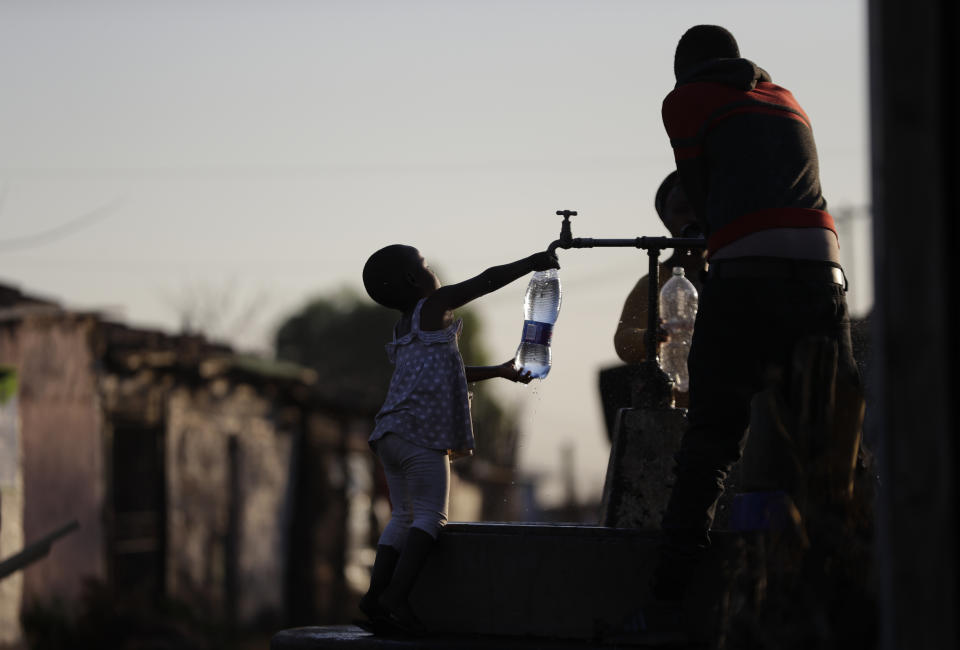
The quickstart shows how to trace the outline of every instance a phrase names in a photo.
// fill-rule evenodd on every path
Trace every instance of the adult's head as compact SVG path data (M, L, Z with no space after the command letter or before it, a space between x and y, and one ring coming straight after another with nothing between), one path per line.
M739 58L740 54L738 45L735 38L729 31L722 27L714 25L697 25L687 30L680 39L675 52L674 67L675 77L679 81L686 72L712 59L727 58Z
M659 217L673 237L692 236L692 227L698 235L700 230L694 211L680 183L677 171L672 171L662 182L657 191L655 199L655 208Z

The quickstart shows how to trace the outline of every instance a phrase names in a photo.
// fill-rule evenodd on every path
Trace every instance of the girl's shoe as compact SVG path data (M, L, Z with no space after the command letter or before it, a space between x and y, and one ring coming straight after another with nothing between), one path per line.
M385 619L378 622L375 622L371 620L354 620L353 625L375 636L391 636L395 634L395 628Z
M434 544L434 537L418 527L411 527L405 544L399 558L390 583L378 600L378 604L386 611L389 623L405 634L417 636L426 633L426 627L415 615L409 604L408 599L418 576Z
M401 553L395 548L388 545L379 545L371 575L370 589L361 598L358 604L360 611L367 617L368 621L355 621L356 625L369 632L380 635L390 631L386 611L378 602L379 598L389 584Z
M388 617L388 612L376 599L365 594L359 601L359 608L363 614L367 617L370 622L375 623L383 620Z
M427 634L427 628L417 617L407 602L393 606L389 606L383 603L381 598L381 605L387 612L385 623L389 626L406 635L419 637Z

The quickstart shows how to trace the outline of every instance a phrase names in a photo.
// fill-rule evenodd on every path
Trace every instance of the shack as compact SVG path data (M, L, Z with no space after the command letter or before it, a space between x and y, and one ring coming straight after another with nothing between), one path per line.
M49 556L0 582L0 643L15 643L21 636L19 618L24 611L54 601L77 607L93 584L116 602L154 604L171 600L186 605L195 615L240 629L343 619L350 613L358 581L364 580L378 530L372 507L376 485L375 465L366 444L374 413L331 387L318 386L310 369L244 355L199 336L175 335L123 325L97 313L73 310L0 284L0 368L4 370L0 418L0 560L18 551L27 543L74 519L81 528L56 544Z

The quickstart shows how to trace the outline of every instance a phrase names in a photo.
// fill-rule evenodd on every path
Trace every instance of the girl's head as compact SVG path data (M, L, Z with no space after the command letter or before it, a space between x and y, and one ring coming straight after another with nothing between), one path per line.
M403 311L415 305L420 299L430 295L440 287L439 279L427 265L423 257L415 247L396 244L382 248L369 257L363 269L363 282L368 295L376 302L386 307Z

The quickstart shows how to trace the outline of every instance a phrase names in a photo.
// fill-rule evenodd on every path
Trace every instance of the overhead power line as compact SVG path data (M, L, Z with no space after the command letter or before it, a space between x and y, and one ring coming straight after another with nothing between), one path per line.
M48 244L83 230L111 215L119 206L122 201L118 198L102 206L73 218L52 228L32 234L13 238L0 240L0 251L22 250Z

